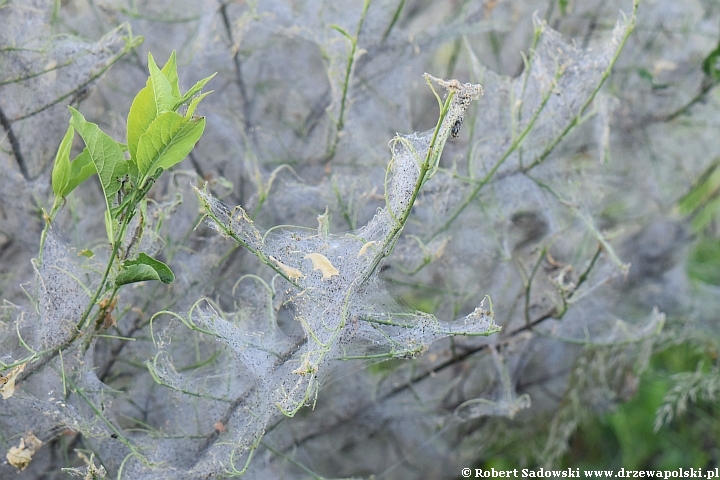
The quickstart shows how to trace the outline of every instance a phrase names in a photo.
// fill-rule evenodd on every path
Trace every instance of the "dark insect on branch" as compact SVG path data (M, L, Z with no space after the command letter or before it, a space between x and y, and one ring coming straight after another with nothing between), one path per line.
M118 205L121 205L124 198L127 194L126 183L130 182L129 181L129 177L127 174L123 177L117 177L117 179L120 183L120 187L117 193L117 201Z
M462 118L458 119L458 121L457 119L451 128L451 138L454 139L458 137L461 125L462 125Z

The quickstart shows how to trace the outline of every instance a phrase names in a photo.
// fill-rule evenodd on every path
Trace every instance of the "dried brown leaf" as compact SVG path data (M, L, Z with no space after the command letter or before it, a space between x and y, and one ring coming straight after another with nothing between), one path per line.
M304 276L302 272L295 268L286 265L281 262L271 255L269 258L279 266L282 271L286 274L289 279L294 280L300 278Z
M13 396L15 388L15 384L17 376L25 370L26 362L13 368L7 376L0 375L0 393L5 400Z
M339 275L339 272L325 256L321 254L317 253L306 254L305 258L311 260L313 265L313 270L319 270L323 273L322 279L324 280L330 278L335 275Z
M35 452L42 446L43 442L36 437L33 432L29 432L21 439L18 447L11 447L6 455L7 462L21 471L25 469L30 463Z

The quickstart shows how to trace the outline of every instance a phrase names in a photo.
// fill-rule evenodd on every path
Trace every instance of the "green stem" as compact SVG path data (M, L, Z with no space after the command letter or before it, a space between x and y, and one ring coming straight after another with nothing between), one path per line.
M47 237L48 232L51 224L55 217L61 205L60 200L56 197L52 208L50 213L46 214L44 209L43 209L45 225L41 234L38 257L38 266L42 265L43 257L43 253L44 247Z
M362 13L356 31L355 36L349 39L351 43L351 50L348 58L343 85L339 116L335 128L334 137L328 150L325 156L325 162L330 161L335 155L341 132L343 132L346 113L348 92L352 74L352 70L355 63L355 57L359 35L361 31L371 0L365 0Z
M554 91L554 86L562 73L562 69L558 68L552 85L545 94L540 105L526 127L519 136L514 139L510 146L481 181L476 184L474 189L470 194L450 216L443 225L432 234L430 238L431 240L448 228L476 197L480 191L492 178L496 172L510 156L521 144L530 131L534 128L536 122L540 114L544 109Z
M528 279L526 285L525 294L525 298L524 313L526 324L531 324L530 315L530 299L532 283L535 276L547 252L547 247L544 247L540 253L538 260L534 266Z
M390 34L400 17L402 11L407 0L400 0L399 4L395 11L390 23L385 31L383 35L380 44L384 43Z
M249 251L259 259L263 263L273 269L277 273L291 284L300 290L300 285L286 274L282 269L269 259L264 252L250 245L236 234L230 227L226 225L213 213L212 208L202 197L200 197L201 201L208 216L222 229L224 234L230 237L243 247Z
M632 15L627 25L626 30L608 66L601 76L600 80L580 109L577 115L572 118L565 128L531 164L521 169L522 172L527 172L544 161L571 130L580 124L584 114L609 76L630 35L633 31L636 23L637 11L640 0L634 0ZM507 150L490 171L475 187L471 193L460 205L448 219L430 238L434 238L448 228L476 197L480 191L491 179L498 169L512 153L516 150L533 127L539 115L544 108L553 91L552 87L546 94L540 106L531 120L520 136L515 139ZM563 71L559 69L556 73L555 81L556 83Z
M66 378L66 380L70 386L86 403L96 416L102 419L103 421L113 433L119 441L126 445L130 449L132 453L136 454L143 458L142 456L131 442L123 435L122 431L118 428L104 416L102 411L86 396L82 389L78 388L70 378Z
M719 84L716 82L705 79L699 91L689 102L672 113L652 119L656 121L669 122L686 113L696 104L703 100L712 89Z
M515 125L519 125L522 120L522 112L523 114L522 106L524 103L527 86L530 78L529 74L524 77L517 109L515 110L516 114L515 113L516 120L513 126L513 135ZM543 30L537 23L534 30L534 35L532 44L530 48L530 54L525 62L527 71L529 72L536 53L536 49ZM519 163L522 167L522 149L519 150ZM525 59L524 54L522 59Z
M86 322L96 303L105 290L106 283L111 271L121 245L124 239L127 228L134 215L137 206L149 189L146 184L143 189L135 189L132 198L122 213L123 221L113 243L113 247L100 283L87 307L78 323L77 330L81 332ZM114 287L112 295L108 302L112 301L113 297L117 294L118 288Z
M633 11L630 20L627 25L626 30L608 66L603 73L598 83L578 112L567 125L566 127L541 154L530 164L521 171L527 172L541 163L551 154L554 149L564 138L571 130L580 124L584 114L592 103L595 97L611 73L617 60L624 49L624 47L630 35L633 31L635 27L637 10L639 6L640 0L634 0L633 5Z
M436 150L436 143L443 123L448 113L455 91L449 91L446 99L442 107L438 121L434 130L430 144L424 161L420 166L420 171L411 196L408 205L402 213L401 217L396 221L393 227L386 237L381 249L381 253L375 257L370 267L365 273L360 284L364 283L368 280L382 260L389 255L397 241L403 229L412 210L412 208L422 186L426 180L426 176L428 172L436 163L440 156L444 147L444 141ZM391 214L395 215L389 210Z

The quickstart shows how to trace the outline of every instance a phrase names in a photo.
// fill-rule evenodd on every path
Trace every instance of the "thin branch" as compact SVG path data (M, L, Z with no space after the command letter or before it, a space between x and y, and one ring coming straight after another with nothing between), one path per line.
M20 144L12 128L12 123L6 116L1 107L0 110L0 122L5 130L12 149L13 154L24 178L27 182L31 180L24 157L22 153Z

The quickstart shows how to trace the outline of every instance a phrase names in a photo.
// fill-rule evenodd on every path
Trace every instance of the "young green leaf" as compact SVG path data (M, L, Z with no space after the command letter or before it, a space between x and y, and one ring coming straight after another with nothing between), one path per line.
M568 8L569 0L558 0L558 4L560 8L561 15L565 16L567 13Z
M160 280L158 273L153 268L148 265L141 264L139 265L132 265L122 270L116 277L115 282L117 286L146 281Z
M137 152L137 165L141 175L145 175L159 168L167 169L183 160L193 148L203 132L205 124L205 118L189 119L174 112L165 112L155 119L140 139Z
M112 244L115 242L114 233L119 227L119 223L116 218L113 217L111 210L106 210L104 213L104 222L108 243Z
M52 188L56 197L61 197L65 195L64 192L70 177L70 173L71 167L69 157L70 150L72 146L72 142L74 135L74 129L72 126L68 126L66 133L59 147L56 155L55 162L52 173Z
M69 106L72 115L71 124L84 140L89 155L99 176L106 200L107 211L109 211L121 186L121 180L127 172L127 164L121 148L114 140L100 129L96 124L86 121L81 113Z
M175 104L173 110L177 110L181 106L189 101L198 93L202 90L202 88L218 73L215 73L199 81L184 94Z
M132 103L128 114L127 123L127 144L131 157L131 161L136 162L136 157L137 145L141 136L147 129L150 124L158 115L156 106L154 102L154 95L150 79L148 79L146 86L137 94Z
M115 277L115 282L117 286L133 283L152 280L158 280L167 284L174 282L174 275L167 265L149 256L144 253L140 253L138 259L127 261L123 263L123 270Z
M159 114L172 110L175 102L172 93L173 89L170 82L166 76L161 72L150 53L148 55L148 64L151 84L153 88L154 98L158 114Z
M161 72L158 68L151 54L148 54L148 64L150 75L147 80L146 85L135 97L129 110L127 122L127 145L133 162L136 161L137 146L140 138L145 132L154 119L164 112L174 110L180 94L174 53L170 58ZM173 96L177 88L177 97Z
M194 114L195 110L202 99L203 99L213 91L210 91L197 96L192 99L187 109L185 116L186 119L190 119Z
M164 66L161 71L164 74L171 86L171 90L172 96L174 101L176 101L181 97L180 93L179 84L179 78L177 73L176 52L174 49L168 60Z
M712 198L698 210L691 222L691 227L694 232L700 232L708 226L712 222L716 222L720 217L720 196Z
M690 278L711 285L720 285L720 241L713 239L703 239L691 250L687 264L687 273Z
M678 209L681 214L686 215L693 215L691 226L693 231L698 232L702 230L705 226L716 218L720 212L720 167L720 159L715 159L711 164L697 179L689 192L678 201Z
M69 156L75 131L72 125L70 125L58 149L52 174L52 186L54 194L58 197L65 197L71 193L75 188L86 180L97 171L91 159L88 149L86 148L72 161L69 160Z
M720 79L720 43L705 59L702 67L705 74L711 79L713 83L717 83Z
M337 24L333 24L329 27L337 31L347 38L351 43L355 43L355 39L343 28Z
M62 194L64 196L66 196L74 190L77 186L81 184L91 176L96 173L96 168L92 160L89 152L86 147L70 164L70 177Z

